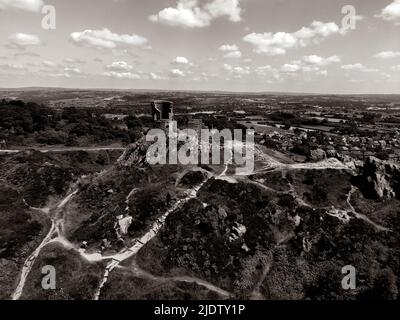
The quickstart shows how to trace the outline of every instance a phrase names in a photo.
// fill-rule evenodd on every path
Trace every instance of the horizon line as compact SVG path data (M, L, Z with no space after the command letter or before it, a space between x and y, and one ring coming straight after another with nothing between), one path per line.
M102 91L100 90L109 91L142 91L165 92L204 92L236 94L267 94L272 95L276 94L283 95L324 95L347 96L357 96L361 95L366 96L382 95L391 96L396 95L400 95L400 91L399 93L328 93L308 92L286 91L240 91L218 90L211 90L189 89L163 89L129 88L119 88L85 87L80 88L78 87L63 87L41 86L23 86L21 87L15 87L11 88L7 87L0 87L0 91L35 90L43 90L47 89L56 90L68 90L91 91Z

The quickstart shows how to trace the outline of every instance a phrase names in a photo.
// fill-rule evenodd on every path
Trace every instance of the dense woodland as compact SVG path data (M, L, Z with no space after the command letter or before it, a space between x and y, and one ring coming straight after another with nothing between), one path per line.
M131 116L120 123L105 118L99 110L93 109L80 109L72 107L63 109L62 111L55 111L45 106L30 102L26 103L22 101L11 101L1 100L0 105L0 140L5 140L7 146L13 146L39 144L52 145L79 146L80 144L95 143L100 144L114 142L127 144L136 141L140 136L142 122Z

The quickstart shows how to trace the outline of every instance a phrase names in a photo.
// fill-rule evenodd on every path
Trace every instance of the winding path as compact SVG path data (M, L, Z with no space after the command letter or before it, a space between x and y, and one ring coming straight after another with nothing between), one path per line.
M59 223L56 217L52 219L52 224L50 229L46 236L40 244L34 251L25 261L23 266L18 284L12 295L12 300L19 300L23 292L24 287L26 282L26 280L31 271L34 264L41 251L46 245L50 243L52 239L57 233ZM77 192L76 190L63 199L55 208L56 211L55 216L57 215L59 209L61 211L70 200ZM35 210L41 210L36 208Z
M376 223L370 219L365 215L357 212L351 203L351 198L352 196L357 190L353 185L347 197L347 203L350 209L352 214L358 219L362 220L371 225L378 231L381 232L387 232L391 231L391 230Z
M143 236L134 240L134 244L132 247L123 250L119 253L115 255L107 257L105 258L112 260L106 267L103 277L99 287L94 296L94 300L99 300L101 293L101 291L105 284L107 283L110 272L115 268L120 265L120 263L136 255L142 247L155 237L164 225L169 215L181 207L190 200L196 198L199 190L204 186L204 184L213 176L211 175L200 184L192 189L186 191L187 196L184 198L179 200L169 209L156 221L148 232ZM224 170L218 176L219 178L225 176L228 170L231 160L226 163Z

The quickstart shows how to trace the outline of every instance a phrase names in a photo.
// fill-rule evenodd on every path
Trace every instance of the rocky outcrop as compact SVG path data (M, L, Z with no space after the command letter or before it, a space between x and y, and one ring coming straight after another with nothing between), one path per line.
M400 198L400 166L393 163L380 160L374 157L369 157L364 164L361 175L358 176L353 179L354 184L360 189L366 198L380 200L384 200L396 198Z
M121 166L129 167L134 166L140 168L144 168L148 166L148 163L146 157L147 151L150 144L148 143L143 139L142 139L137 142L136 143L129 146L127 148L118 160L118 164Z
M180 180L178 184L179 188L184 188L191 189L200 184L207 179L208 176L206 172L202 171L190 171L184 175Z

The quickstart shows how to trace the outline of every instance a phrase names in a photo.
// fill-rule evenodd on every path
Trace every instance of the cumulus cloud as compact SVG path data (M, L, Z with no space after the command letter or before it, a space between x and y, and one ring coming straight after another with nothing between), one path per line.
M310 55L308 56L304 56L303 58L303 62L306 64L320 66L325 66L333 63L337 63L341 61L340 57L335 55L336 56L331 56L327 58L324 58L317 55Z
M313 21L309 27L304 27L297 31L292 33L283 32L271 33L270 32L264 33L252 33L245 36L243 40L253 45L256 53L265 54L272 56L286 54L287 50L298 47L305 47L311 44L319 43L328 37L334 34L340 33L340 30L336 23L332 22L325 23L317 21Z
M387 21L392 21L400 19L400 0L394 0L393 2L384 8L382 9L380 14L375 16L381 18Z
M37 46L41 44L41 41L37 35L31 34L19 33L15 33L11 35L10 35L8 39L11 46L15 48L22 49L32 46Z
M175 8L168 7L161 10L158 14L150 16L149 18L151 21L160 23L172 26L181 26L190 28L203 27L210 25L211 18L208 13L204 11L199 7L197 5L197 0L180 0Z
M240 14L241 10L239 0L214 0L202 6L199 5L198 0L180 0L176 3L176 7L168 7L163 9L156 14L149 17L151 21L173 26L178 26L188 28L199 28L209 26L214 18L227 17L230 21L237 22L241 20Z
M241 51L232 51L227 53L223 56L226 58L241 58L242 56L242 55Z
M172 62L173 64L180 65L185 65L189 66L194 65L185 57L179 56L175 58Z
M223 52L230 51L235 51L239 50L238 46L234 44L233 45L225 44L223 46L222 44L219 48L220 51L225 51Z
M292 75L302 73L311 73L315 75L323 76L327 76L328 75L328 71L319 67L323 65L324 64L308 64L303 61L294 61L291 63L285 64L281 67L279 71L284 74L287 75Z
M35 12L39 12L41 8L44 4L42 0L0 0L0 10L7 9L17 9Z
M350 64L341 66L342 69L347 70L359 70L364 68L364 67L361 63L357 63L355 64Z
M151 73L149 75L152 80L161 80L162 78L161 76L153 72L149 72Z
M289 63L285 64L280 68L280 72L287 74L291 74L303 72L309 73L313 73L317 75L327 76L328 71L323 69L322 68L332 64L337 63L341 61L340 57L335 55L326 58L316 55L309 55L304 57L300 60L296 60Z
M241 21L241 10L239 0L215 0L205 5L207 6L204 7L208 10L212 17L216 18L219 17L226 16L228 17L230 21L237 22Z
M341 66L341 69L348 70L358 71L368 73L374 72L378 72L379 71L378 69L368 68L362 64L361 63L358 63L354 64L350 64Z
M224 58L241 58L242 56L242 54L237 45L233 44L233 45L228 44L224 44L219 47L219 50L226 53L224 56Z
M71 33L70 38L75 44L81 46L98 48L103 49L113 49L122 47L141 46L145 45L148 41L147 39L141 36L134 34L129 35L127 34L118 34L114 33L105 27L104 29L100 30L92 30L88 29L81 32L77 32Z
M120 72L110 71L108 72L104 72L103 75L111 78L120 79L130 79L132 80L141 79L140 75L130 72Z
M79 68L75 68L65 67L64 69L64 73L65 72L69 74L80 74L82 73L80 69Z
M244 76L245 75L249 75L251 71L249 66L243 67L237 66L233 66L229 64L224 64L223 66L224 70L228 72L234 76L236 78L240 78Z
M223 56L226 58L241 58L242 56L242 54L237 45L233 44L233 45L226 44L219 46L219 50L227 53Z
M398 57L400 56L400 52L388 51L383 51L373 56L376 58L384 59L388 59Z
M106 66L107 69L111 71L129 71L133 69L133 67L126 62L124 61L115 61L117 62L112 62L111 64Z
M185 73L181 70L176 68L177 69L174 69L170 70L170 73L172 77L185 77Z
M77 77L81 78L86 76L79 68L60 65L51 61L44 61L37 63L38 62L29 63L28 65L35 67L40 67L40 69L34 72L41 76L49 77L62 78L68 78Z
M285 64L281 67L281 71L283 72L290 73L297 72L301 70L301 67L299 65L295 64Z

